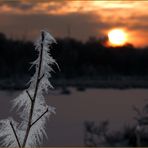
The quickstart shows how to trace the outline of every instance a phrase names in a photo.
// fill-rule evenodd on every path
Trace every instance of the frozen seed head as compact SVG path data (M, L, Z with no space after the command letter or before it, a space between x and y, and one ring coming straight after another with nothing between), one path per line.
M41 33L42 41L44 41L44 43L52 44L53 43L57 43L55 39L50 33L45 30L42 30Z

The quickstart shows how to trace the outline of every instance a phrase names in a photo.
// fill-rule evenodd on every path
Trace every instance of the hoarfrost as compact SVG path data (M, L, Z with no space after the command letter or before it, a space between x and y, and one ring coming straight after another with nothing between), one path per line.
M12 109L16 108L17 113L18 113L22 121L19 123L16 122L12 119L1 120L0 123L1 127L0 130L1 146L20 147L32 147L36 146L42 142L43 140L43 136L47 137L45 129L46 121L49 117L51 114L55 114L55 107L50 107L52 106L47 105L45 99L43 95L44 92L48 93L48 88L53 88L53 87L49 80L51 77L51 73L53 70L51 66L54 64L58 65L55 60L51 57L50 52L50 48L52 43L56 43L56 41L51 35L51 34L46 31L41 31L41 35L37 40L35 43L35 49L38 53L38 58L33 62L31 67L35 66L36 69L34 74L30 80L29 82L30 84L29 88L21 93L19 96L12 101Z

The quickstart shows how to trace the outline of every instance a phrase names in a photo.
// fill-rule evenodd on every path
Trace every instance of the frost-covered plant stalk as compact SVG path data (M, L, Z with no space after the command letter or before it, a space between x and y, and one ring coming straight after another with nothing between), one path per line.
M51 76L51 71L53 70L51 66L55 63L57 65L56 61L51 57L50 52L50 48L52 43L56 43L55 39L47 32L45 31L41 31L41 35L37 41L35 43L35 49L36 49L38 53L38 57L32 64L36 69L35 73L31 79L29 88L26 90L16 98L13 101L13 108L16 108L18 112L21 119L21 122L19 123L15 121L11 118L5 120L1 120L0 123L1 125L0 132L1 146L20 147L36 146L42 142L44 136L48 137L47 136L45 130L45 125L46 121L52 113L55 113L55 108L50 106L46 104L43 94L45 92L47 93L49 87L53 88L49 80Z

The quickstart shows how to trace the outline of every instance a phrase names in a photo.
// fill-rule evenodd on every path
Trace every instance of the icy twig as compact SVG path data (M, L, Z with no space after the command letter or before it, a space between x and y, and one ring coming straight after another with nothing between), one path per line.
M19 141L18 137L14 128L12 122L10 122L10 125L13 131L15 137L18 144L19 148L21 148L21 145Z

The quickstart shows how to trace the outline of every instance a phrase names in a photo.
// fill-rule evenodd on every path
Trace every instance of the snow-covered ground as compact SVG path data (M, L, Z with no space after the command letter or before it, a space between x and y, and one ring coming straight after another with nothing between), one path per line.
M135 123L134 118L137 114L133 111L132 106L134 105L140 108L148 101L148 89L131 89L127 90L109 89L88 89L85 91L78 91L73 88L68 88L71 92L69 95L61 94L61 90L51 91L49 95L46 96L47 101L51 106L55 106L57 114L51 117L48 123L47 128L47 132L49 139L44 141L44 146L83 146L84 128L83 124L85 120L91 121L95 121L98 123L103 120L109 120L110 124L109 128L112 130L116 130L120 129L125 125L131 125ZM0 91L0 119L6 118L11 115L15 113L10 111L10 100L14 99L22 91Z

